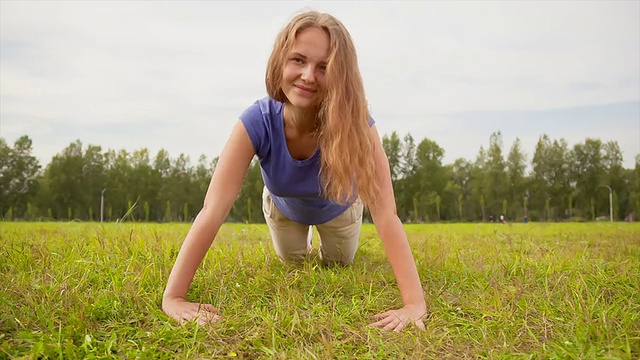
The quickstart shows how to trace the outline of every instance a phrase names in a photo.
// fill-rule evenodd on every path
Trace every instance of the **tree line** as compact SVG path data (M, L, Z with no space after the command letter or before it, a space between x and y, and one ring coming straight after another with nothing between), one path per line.
M443 164L444 150L434 141L426 138L417 143L409 133L402 137L395 132L383 137L383 146L389 161L398 214L402 222L466 222L491 221L504 214L508 221L591 221L603 217L609 218L609 198L611 190L614 220L628 220L640 214L640 154L636 155L634 169L624 169L621 151L616 141L605 142L591 138L570 147L566 140L540 136L531 159L524 153L519 138L514 141L508 152L504 151L501 132L491 134L487 148L481 147L474 160L458 158L451 164ZM26 135L16 140L12 148L0 137L0 215L6 220L60 220L103 221L191 222L201 208L207 188L218 158L209 159L202 154L194 165L189 156L182 154L173 158L165 149L152 156L146 148L129 152L125 150L104 150L98 145L83 146L80 140L73 142L52 158L44 168L32 154L33 148L32 140ZM258 161L253 159L236 202L227 219L233 222L263 222L261 195L263 184Z

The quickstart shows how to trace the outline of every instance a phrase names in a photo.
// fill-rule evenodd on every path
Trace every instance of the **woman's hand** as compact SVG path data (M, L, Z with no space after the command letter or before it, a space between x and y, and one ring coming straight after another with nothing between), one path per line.
M400 309L387 311L373 316L373 319L377 321L369 325L371 327L378 327L388 331L392 330L397 332L401 331L410 323L414 323L420 330L425 330L425 326L422 319L427 313L426 305L424 302L419 304L406 305Z
M162 309L164 313L173 319L181 323L195 321L201 326L214 323L221 319L221 317L218 309L209 304L192 303L180 298L167 300L163 300Z

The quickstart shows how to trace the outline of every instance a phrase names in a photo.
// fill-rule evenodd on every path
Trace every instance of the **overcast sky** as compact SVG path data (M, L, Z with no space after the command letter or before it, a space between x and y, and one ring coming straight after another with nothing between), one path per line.
M517 136L531 160L537 140L544 132L554 139L565 138L571 146L589 137L618 142L623 152L625 168L633 168L635 155L640 153L640 1L564 1L340 2L293 1L284 2L148 1L0 1L0 134L10 145L25 133L34 140L34 153L43 165L75 139L107 149L132 151L147 147L153 156L164 147L173 158L184 152L196 163L201 153L210 158L218 155L241 111L266 94L264 82L265 66L277 33L297 12L310 8L331 13L342 21L354 37L367 96L380 133L411 133L417 142L427 137L445 149L445 164L461 157L474 160L481 146L488 147L490 134L501 130L505 155Z

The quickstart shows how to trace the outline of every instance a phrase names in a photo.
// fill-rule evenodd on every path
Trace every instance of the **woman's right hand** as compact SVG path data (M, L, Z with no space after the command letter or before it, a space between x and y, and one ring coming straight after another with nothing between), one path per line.
M164 299L162 305L163 312L171 318L181 323L196 321L199 325L203 326L208 324L212 324L220 320L221 316L219 310L210 304L193 303L181 298L176 298L174 299Z

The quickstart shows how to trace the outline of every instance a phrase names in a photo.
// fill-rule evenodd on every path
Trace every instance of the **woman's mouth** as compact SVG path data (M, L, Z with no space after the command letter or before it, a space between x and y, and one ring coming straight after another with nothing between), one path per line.
M317 89L315 89L303 86L304 85L300 85L294 84L294 88L295 87L304 93L306 93L313 94L317 92Z

